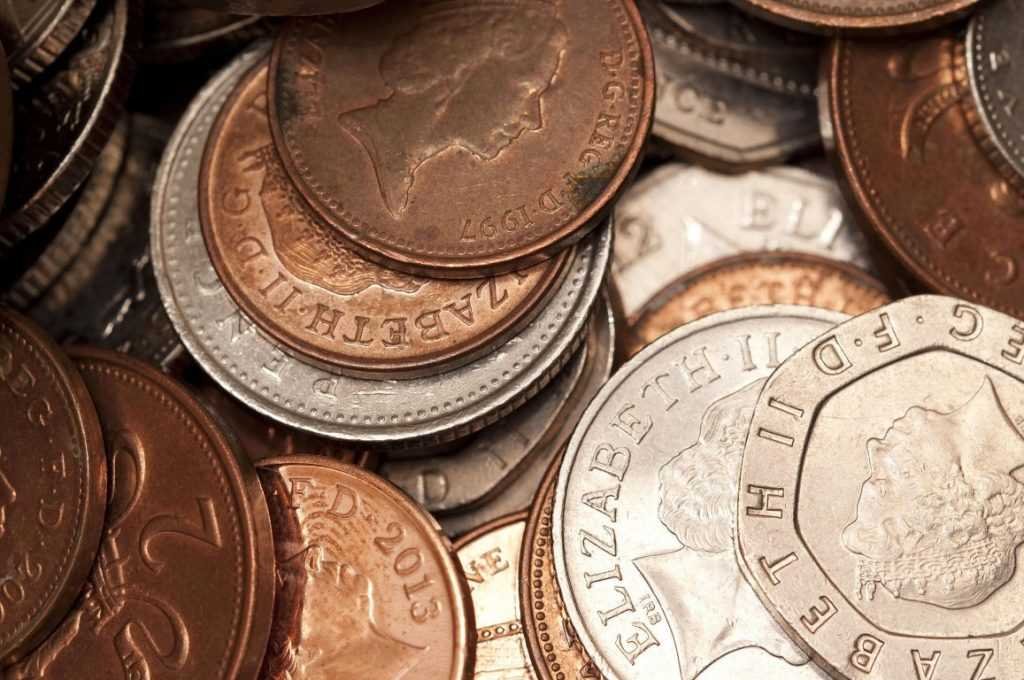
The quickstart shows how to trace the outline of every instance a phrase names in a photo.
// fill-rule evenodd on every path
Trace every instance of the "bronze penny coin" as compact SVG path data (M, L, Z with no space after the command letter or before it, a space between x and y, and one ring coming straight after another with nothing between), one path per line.
M380 266L359 256L338 233L305 205L283 168L273 142L266 112L268 59L246 76L224 108L208 142L200 180L200 215L208 250L224 286L249 317L271 336L298 353L355 376L399 378L439 373L465 364L492 351L536 316L569 267L569 250L528 269L496 277L453 281L417 277Z
M463 680L471 676L473 657L469 636L473 625L472 609L463 573L435 522L414 503L377 476L330 459L310 456L267 459L257 465L272 511L276 545L277 595L274 631L260 677L264 680L340 680L373 678L431 680Z
M96 159L121 117L132 72L132 61L125 50L133 4L126 0L102 0L101 4L60 60L29 86L20 89L15 104L14 122L19 134L14 138L13 165L4 208L0 216L0 254L46 224L86 179Z
M97 0L6 0L0 4L0 40L6 48L15 82L19 84L26 84L55 61L76 37L97 4Z
M10 76L7 61L2 45L0 45L0 209L3 205L12 161L13 147L13 103Z
M885 33L909 29L919 30L953 20L977 4L978 0L843 0L839 2L832 0L731 0L737 5L769 20L803 30L828 33L840 31L879 32Z
M837 41L828 56L829 98L838 160L850 203L903 264L930 288L985 304L1019 317L1024 316L1024 277L1020 276L1024 258L1024 198L1007 184L981 147L976 144L959 100L970 95L955 72L962 63L962 41L950 31L903 43Z
M811 306L857 315L890 302L890 297L883 284L867 273L851 265L810 254L791 252L767 252L742 254L717 260L684 275L664 288L645 305L624 332L624 356L631 356L664 334L685 324L716 312L750 306L780 304Z
M473 0L435 0L413 3L389 3L358 15L290 21L275 43L270 74L270 115L274 137L289 176L312 207L367 257L410 273L455 278L510 272L535 263L579 239L597 224L634 173L652 119L654 88L653 59L649 40L633 0L529 0L480 3Z
M283 16L298 16L341 13L361 10L378 4L384 0L180 0L182 5L189 5L216 12L250 15Z
M0 308L0 539L0 667L32 649L53 630L72 607L88 577L100 543L107 492L107 469L100 424L86 386L72 363L43 331L16 313Z
M75 349L73 355L97 406L109 457L111 488L101 552L79 603L58 629L25 660L6 671L5 680L48 678L140 678L245 680L256 677L268 641L273 609L273 543L267 506L253 468L232 449L228 440L199 403L174 381L140 361L105 350Z

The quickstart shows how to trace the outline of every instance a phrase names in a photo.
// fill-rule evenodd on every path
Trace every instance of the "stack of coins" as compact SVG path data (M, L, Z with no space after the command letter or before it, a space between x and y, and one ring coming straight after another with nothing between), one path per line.
M1024 666L1024 580L1015 563L1024 537L1024 327L1017 242L1024 231L1024 81L1013 74L1024 55L1024 0L730 0L13 0L0 4L0 679L139 678L177 680L525 680L1014 678Z

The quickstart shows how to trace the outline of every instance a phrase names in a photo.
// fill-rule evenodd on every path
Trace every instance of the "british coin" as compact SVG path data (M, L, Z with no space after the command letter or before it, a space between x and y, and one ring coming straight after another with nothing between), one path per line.
M778 251L770 253L748 253L721 259L683 275L651 299L638 314L635 322L626 327L621 335L625 356L631 356L675 328L717 312L751 306L779 304L809 306L855 315L877 308L889 302L890 297L884 285L866 273L850 265L803 253Z
M951 21L968 11L979 0L854 0L850 2L838 3L828 0L732 0L740 7L773 21L802 30L825 33L846 32L852 31L889 33L899 30L920 30Z
M682 678L821 677L761 604L739 571L732 542L740 458L752 407L762 383L785 357L847 317L837 313L806 307L772 306L728 311L701 319L663 337L622 367L587 409L571 440L557 480L552 528L555 571L571 624L602 675L611 679L670 677Z
M855 208L906 268L931 288L996 307L1020 317L1024 312L1021 295L1024 282L1019 272L1024 218L1024 199L1006 183L973 139L959 101L968 94L954 73L959 42L953 33L940 33L906 43L837 41L829 56L830 100L836 136L837 156Z
M483 680L498 678L510 680L535 680L536 676L527 650L524 636L517 573L524 533L526 513L501 518L478 528L455 543L454 547L469 586L476 626L476 653L474 677Z
M238 456L206 411L180 386L143 362L105 350L75 349L72 354L95 401L109 456L111 490L101 551L79 603L57 630L24 660L6 670L5 679L143 677L241 679L254 680L267 644L273 612L273 542L267 506L252 466Z
M736 540L742 566L761 598L792 635L833 678L894 677L1014 677L1024 666L1024 647L1020 644L1024 575L1015 562L1024 536L1022 521L1024 424L1024 336L1018 319L955 298L925 296L909 298L844 323L800 350L775 371L757 398L742 464Z
M245 73L267 53L263 44L237 58L199 94L169 144L155 186L151 228L154 265L164 304L187 349L225 390L255 410L289 426L337 439L359 440L369 444L449 441L469 434L511 412L553 378L582 340L588 316L597 298L610 255L610 223L576 246L568 275L539 314L524 330L487 356L442 375L398 381L356 379L332 373L291 356L256 331L219 282L201 234L196 203L200 156L218 111Z
M276 550L277 591L274 632L260 677L264 680L281 680L298 677L319 680L342 678L414 678L425 680L465 680L471 677L473 662L473 611L462 570L450 552L450 545L428 515L382 479L357 468L319 457L289 457L263 460L257 465L273 512Z
M411 276L370 262L351 249L340 235L308 208L287 176L273 142L266 113L268 58L246 75L221 111L207 144L200 176L200 216L207 250L222 283L245 314L269 336L298 355L350 376L373 378L402 378L436 375L468 363L492 351L533 319L561 282L571 259L571 249L530 268L500 276L453 281Z
M167 64L198 58L212 51L243 44L268 33L270 26L261 16L234 15L214 10L190 7L181 0L149 0L144 16L142 60L149 63Z
M0 666L8 664L38 645L61 621L73 605L87 579L100 544L107 493L107 466L99 420L85 384L72 363L42 330L18 314L0 308L0 413L4 414L0 428L0 575Z
M361 10L380 4L384 0L180 0L181 4L202 8L212 12L268 16L301 16L325 14L334 14Z
M0 208L3 207L12 162L13 148L13 116L14 108L9 70L7 60L1 43L0 45Z
M270 75L270 116L274 138L289 176L312 207L366 257L402 271L446 278L464 278L515 271L550 256L597 227L636 169L652 118L654 93L653 58L645 29L633 1L570 0L480 4L469 0L438 0L411 4L391 3L358 15L290 21L276 41Z
M736 176L720 175L698 167L669 164L656 169L634 185L616 208L616 232L611 281L621 303L627 324L634 323L641 308L682 273L694 270L716 259L745 252L780 249L812 253L873 271L869 247L849 212L832 178L797 168L778 167Z
M15 139L12 172L3 212L0 216L0 253L8 251L19 241L46 224L88 176L94 162L121 117L133 69L131 59L125 52L132 6L127 0L104 0L60 61L29 86L21 89L15 104L15 125L20 131Z
M25 85L56 61L75 39L97 4L97 0L8 0L0 6L0 40L6 49L13 78L16 84Z
M999 0L984 5L973 18L968 31L966 45L967 73L973 94L971 113L980 119L981 141L1006 178L1018 188L1024 188L1024 125L1015 114L1015 103L1024 97L1024 84L1011 75L1015 65L1024 61L1024 35L1019 29L1024 19L1024 5L1016 0Z

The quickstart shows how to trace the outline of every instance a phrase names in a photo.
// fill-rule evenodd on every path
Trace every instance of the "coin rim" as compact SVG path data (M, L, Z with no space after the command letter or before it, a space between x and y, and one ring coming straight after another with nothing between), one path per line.
M979 0L947 0L941 5L925 9L909 9L885 13L867 14L837 14L806 8L800 8L784 0L730 0L734 4L766 20L787 27L819 34L851 33L862 34L890 34L904 30L924 31L955 20L979 2ZM837 3L833 9L840 7Z

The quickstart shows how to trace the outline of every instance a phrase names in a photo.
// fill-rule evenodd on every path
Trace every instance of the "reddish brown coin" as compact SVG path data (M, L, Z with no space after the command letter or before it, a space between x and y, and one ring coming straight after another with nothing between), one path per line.
M495 277L454 281L416 277L368 261L351 249L343 238L306 206L285 172L273 142L266 112L267 61L245 77L221 113L206 149L200 181L200 213L206 244L219 277L236 302L264 331L294 351L352 375L371 377L414 377L451 370L492 351L536 316L567 270L570 250L525 270Z
M32 655L6 672L5 680L75 678L79 680L121 678L241 680L256 678L269 635L273 605L273 544L267 507L253 468L233 451L226 438L201 406L181 387L156 370L127 356L100 350L74 350L78 366L96 402L109 457L111 491L100 554L78 606Z
M107 494L107 468L100 425L90 396L74 365L44 333L27 319L5 309L0 309L0 667L30 650L57 626L73 605L87 579L100 542Z
M633 0L500 0L433 0L414 3L390 3L357 15L294 21L287 25L275 44L270 77L270 108L273 133L289 176L312 207L367 257L401 270L446 278L466 278L521 269L571 244L597 225L634 172L652 119L654 86L653 59L649 40Z
M908 42L836 42L828 59L831 110L838 157L852 205L908 269L934 290L979 302L1019 317L1024 316L1024 279L1021 275L1024 245L1024 198L1008 185L973 138L959 101L970 94L954 70L964 62L958 57L959 39L950 32Z
M283 16L297 16L341 13L360 10L380 3L384 0L179 0L181 5L188 5L222 13L230 13L252 15Z
M261 676L265 680L304 678L308 680L371 679L464 680L472 674L472 608L462 571L433 520L407 498L378 477L360 469L318 456L269 459L259 463L260 475L272 509L277 553L277 598L274 632Z
M953 20L977 4L979 0L843 0L839 2L835 0L732 0L739 6L761 15L770 20L804 30L819 32L856 31L891 32L903 29L923 29Z

